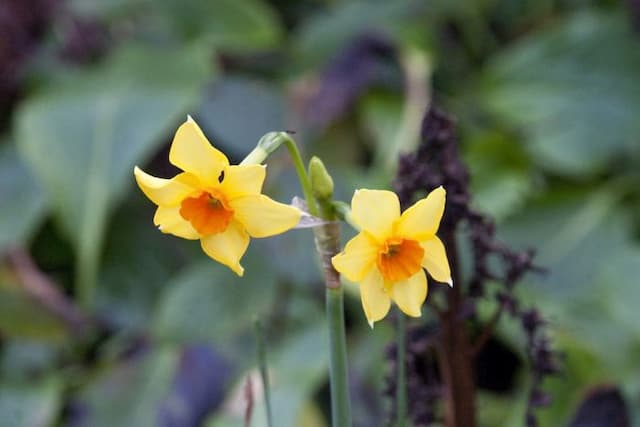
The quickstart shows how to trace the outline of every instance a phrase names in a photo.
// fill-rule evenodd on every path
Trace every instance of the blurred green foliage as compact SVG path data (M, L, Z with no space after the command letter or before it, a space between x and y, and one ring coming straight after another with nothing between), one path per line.
M521 247L538 247L537 262L549 273L528 277L518 290L550 318L553 337L566 356L565 372L547 383L556 401L541 413L543 425L565 425L580 399L594 384L620 384L640 424L640 324L637 319L640 269L640 31L632 29L634 6L601 0L364 1L200 0L62 0L46 18L41 33L24 52L16 79L18 98L7 100L0 144L0 255L26 247L41 272L92 316L90 331L79 335L27 291L25 276L8 257L0 266L0 426L240 426L243 422L242 389L247 373L256 370L251 323L259 316L267 326L275 418L278 426L326 426L326 339L322 325L322 290L309 233L300 229L267 241L253 241L244 261L247 273L242 280L206 257L195 244L159 233L152 224L153 207L133 184L133 165L169 178L175 172L167 162L167 147L177 126L191 113L213 142L238 162L267 131L293 129L306 154L319 154L336 181L336 195L348 200L355 187L390 186L395 138L403 127L404 81L411 71L403 53L419 51L428 66L424 76L432 101L457 116L463 154L470 168L475 206L493 216L504 239ZM368 329L354 288L348 289L347 312L357 426L369 426L384 420L387 401L382 393L389 325ZM515 389L503 395L481 391L479 415L483 425L523 426L525 369ZM225 363L216 367L229 374L202 387L180 388L178 378L196 368L187 363L190 346L203 344ZM284 202L300 192L285 153L277 153L268 160L267 193ZM374 54L348 49L364 37L374 37L393 47L394 55ZM517 352L522 339L503 321L498 335ZM253 426L264 425L259 398L253 413Z

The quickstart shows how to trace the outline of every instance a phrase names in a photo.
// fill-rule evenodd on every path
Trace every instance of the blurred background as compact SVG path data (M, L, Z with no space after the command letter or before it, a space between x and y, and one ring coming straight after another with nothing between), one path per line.
M154 207L135 186L132 170L136 164L156 176L171 177L177 172L168 162L168 146L178 125L191 113L212 141L238 163L262 135L271 130L293 129L305 155L320 155L337 182L336 196L348 201L355 187L390 187L398 154L416 147L421 116L432 103L456 117L462 152L470 170L474 207L494 217L502 239L518 248L537 247L537 264L549 270L546 275L529 275L517 289L524 301L536 305L548 319L555 347L564 352L563 372L544 383L555 399L539 413L541 426L567 426L585 396L602 386L619 389L636 425L640 425L640 41L640 2L595 0L363 1L333 0L0 0L0 427L144 427L242 427L247 394L254 396L253 426L263 426L260 383L256 377L253 319L261 318L267 337L276 426L328 427L327 343L323 320L323 289L309 231L299 229L269 240L253 240L243 261L247 274L242 280L206 257L195 243L159 233L152 224ZM393 338L392 321L379 322L372 332L365 322L356 286L349 286L346 307L355 425L384 426L390 401L384 393L388 365L385 348ZM502 357L515 361L480 388L478 415L482 426L523 426L528 376L521 337L506 319L497 328ZM300 193L287 153L279 151L268 160L267 194L283 202Z

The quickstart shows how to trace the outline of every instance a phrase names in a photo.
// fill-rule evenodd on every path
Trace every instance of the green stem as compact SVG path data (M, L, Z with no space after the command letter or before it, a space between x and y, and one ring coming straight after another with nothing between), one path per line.
M270 387L266 357L266 349L263 330L259 320L255 319L254 326L256 337L256 345L258 364L263 385L267 420L267 427L273 427L273 422L270 393Z
M295 167L306 202L309 214L317 217L321 215L323 219L331 221L314 229L317 250L322 261L326 291L326 307L330 341L330 380L332 411L332 427L351 427L351 418L345 328L344 322L343 291L339 275L331 263L331 258L339 252L340 230L340 225L333 221L335 214L331 201L323 201L322 216L315 197L309 177L296 144L289 134L285 132L271 132L262 137L253 151L243 160L240 164L260 164L274 151L281 145L285 144Z
M314 216L318 216L319 212L316 201L313 195L312 187L299 151L295 142L288 132L271 132L264 135L258 142L257 146L241 161L240 165L259 164L265 161L267 157L281 145L285 145L289 153L297 173L302 188L303 194L308 206L308 212Z
M344 320L343 295L343 290L340 286L339 288L326 288L326 306L329 330L330 346L330 381L332 413L332 427L351 427L351 416L348 375L346 344Z
M290 155L299 178L303 194L307 203L309 214L318 217L319 213L316 201L313 195L311 184L307 174L305 166L303 162L299 151L295 142L291 137L287 135L287 138L283 141Z
M397 329L396 333L397 343L397 355L396 359L397 367L396 371L397 375L396 386L396 427L405 427L407 422L408 405L407 398L406 354L406 318L404 314L398 310L397 315Z

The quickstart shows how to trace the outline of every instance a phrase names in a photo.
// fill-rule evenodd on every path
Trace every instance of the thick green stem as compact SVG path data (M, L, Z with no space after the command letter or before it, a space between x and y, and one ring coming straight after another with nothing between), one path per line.
M266 356L266 348L264 340L264 334L259 320L256 320L254 324L256 339L256 346L258 363L263 385L265 403L267 420L267 427L273 427L273 421L271 404L270 393L270 384L269 380Z
M397 325L396 336L397 340L396 371L397 375L396 386L396 427L406 427L408 410L407 391L406 360L406 318L404 314L398 310L397 315Z
M287 132L271 132L262 137L253 151L243 160L240 164L260 164L274 151L282 144L286 146L297 173L304 196L306 200L308 213L316 217L320 216L328 222L314 228L316 247L322 262L326 292L326 307L330 341L330 380L332 411L332 427L351 427L351 418L345 328L344 322L343 291L339 275L331 263L331 258L339 252L340 240L340 224L334 221L336 214L331 200L322 200L322 213L314 195L312 185L295 142Z
M346 343L344 320L343 295L343 287L333 288L326 287L326 307L329 330L330 346L330 380L332 415L332 427L351 427L351 414L349 390Z

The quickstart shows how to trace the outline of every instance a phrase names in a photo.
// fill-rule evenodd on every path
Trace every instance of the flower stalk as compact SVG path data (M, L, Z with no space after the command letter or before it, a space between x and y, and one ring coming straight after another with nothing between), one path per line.
M259 369L263 385L267 422L267 427L273 427L273 421L270 392L270 386L267 363L266 356L266 347L264 337L264 332L260 322L257 318L254 323L254 327L256 338L256 349Z
M396 332L397 346L397 355L396 359L397 367L396 371L397 375L396 388L396 427L406 427L408 410L407 389L406 360L406 316L398 309L397 316L397 328Z
M321 259L326 290L326 311L330 344L330 382L332 413L332 427L351 427L351 410L349 390L346 338L344 319L343 292L339 274L333 266L331 260L340 250L340 224L335 222L336 216L333 199L333 181L318 157L311 160L308 174L294 139L286 132L271 132L262 137L253 151L240 163L241 165L261 163L282 144L286 146L298 176L309 214L324 219L324 223L314 229L316 248Z
M348 374L345 327L344 322L343 291L341 287L326 287L326 309L329 329L330 349L330 381L332 416L332 427L351 427L351 415Z

